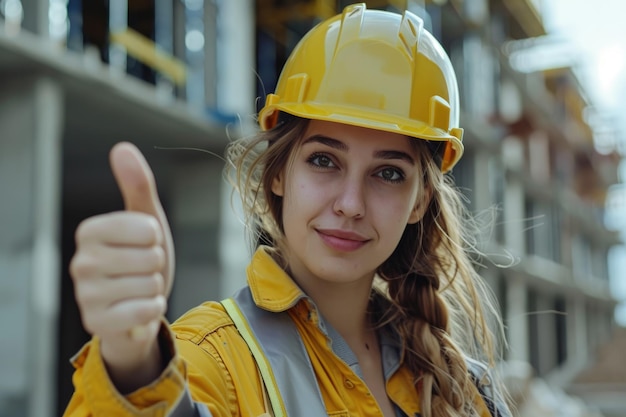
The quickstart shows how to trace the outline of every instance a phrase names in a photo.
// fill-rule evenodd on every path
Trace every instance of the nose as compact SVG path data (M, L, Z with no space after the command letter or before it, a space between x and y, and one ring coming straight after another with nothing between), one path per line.
M338 190L333 209L335 213L352 218L362 218L365 214L365 186L364 181L360 178L345 178Z

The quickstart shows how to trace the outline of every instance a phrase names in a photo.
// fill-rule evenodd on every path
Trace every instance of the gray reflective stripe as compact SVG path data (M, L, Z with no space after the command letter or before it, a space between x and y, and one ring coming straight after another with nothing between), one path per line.
M186 386L182 396L177 404L167 417L212 417L212 416L206 405L199 403L193 402L189 392L188 386Z
M212 415L205 404L194 402L194 405L196 413L195 416L198 417L212 417Z
M287 312L273 313L257 307L252 298L249 287L244 287L233 298L222 302L251 351L258 365L270 398L271 406L276 417L287 416L315 417L328 415L308 354L295 325ZM273 398L272 391L278 392L278 398Z

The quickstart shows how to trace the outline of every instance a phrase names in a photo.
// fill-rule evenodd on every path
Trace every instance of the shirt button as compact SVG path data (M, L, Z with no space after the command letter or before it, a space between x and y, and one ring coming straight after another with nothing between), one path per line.
M355 385L354 384L351 380L347 379L345 379L344 384L346 388L350 389L354 389Z

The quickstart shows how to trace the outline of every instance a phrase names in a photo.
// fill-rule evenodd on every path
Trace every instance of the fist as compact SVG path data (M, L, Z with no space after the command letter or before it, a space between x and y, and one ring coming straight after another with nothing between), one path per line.
M158 197L153 173L139 150L129 143L120 143L111 150L110 157L111 167L124 201L125 210L94 216L82 222L76 232L76 252L70 264L70 273L74 282L75 294L83 325L88 332L100 338L102 355L107 363L122 366L126 363L141 361L142 357L148 354L155 341L162 317L166 310L166 300L172 286L174 263L174 257L171 232Z

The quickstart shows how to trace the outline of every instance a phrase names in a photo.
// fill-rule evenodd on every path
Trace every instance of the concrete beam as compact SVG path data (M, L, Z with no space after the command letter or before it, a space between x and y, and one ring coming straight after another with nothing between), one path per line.
M0 86L0 124L3 134L0 143L0 186L0 218L4 221L0 235L0 370L0 394L0 407L3 411L14 410L5 415L23 415L23 410L27 410L27 416L38 417L53 416L56 381L56 355L57 319L59 311L60 247L59 236L60 218L61 148L63 124L63 94L58 85L47 78L14 78ZM33 343L32 335L36 335L37 343Z

